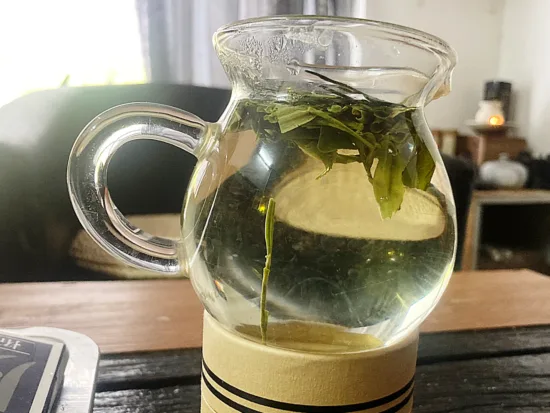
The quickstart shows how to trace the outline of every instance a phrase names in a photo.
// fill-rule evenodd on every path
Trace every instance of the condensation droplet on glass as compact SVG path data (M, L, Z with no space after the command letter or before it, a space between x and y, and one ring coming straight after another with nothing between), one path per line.
M275 53L279 53L284 47L284 41L285 41L284 37L275 37L273 40L273 52Z
M299 69L295 67L291 67L287 66L286 69L290 75L298 75L299 73Z
M394 45L393 47L392 45L392 51L395 56L399 56L400 55L400 51L398 47Z
M328 30L325 30L321 31L317 39L318 44L322 47L327 47L331 44L333 36L333 32Z
M295 58L294 58L290 60L286 67L287 71L292 75L297 75L299 74L301 69L300 66L300 62Z

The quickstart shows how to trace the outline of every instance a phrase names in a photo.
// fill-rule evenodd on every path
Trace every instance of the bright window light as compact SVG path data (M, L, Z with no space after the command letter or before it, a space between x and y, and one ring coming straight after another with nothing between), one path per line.
M19 0L0 2L0 57L0 107L22 95L36 90L58 88L66 78L68 86L142 83L146 81L146 74L143 60L135 0Z

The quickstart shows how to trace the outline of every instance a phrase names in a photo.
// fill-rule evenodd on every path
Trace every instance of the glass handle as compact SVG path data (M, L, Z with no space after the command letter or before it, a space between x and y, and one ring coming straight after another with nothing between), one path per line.
M167 275L176 275L180 273L180 267L177 255L177 241L151 235L132 225L117 208L111 198L107 184L107 174L109 163L118 148L130 141L141 139L151 139L171 144L192 154L199 158L204 150L207 142L209 124L192 114L172 107L154 104L133 103L115 107L106 111L90 122L77 138L70 155L67 176L70 198L77 215L85 230L109 253L133 266L163 273Z

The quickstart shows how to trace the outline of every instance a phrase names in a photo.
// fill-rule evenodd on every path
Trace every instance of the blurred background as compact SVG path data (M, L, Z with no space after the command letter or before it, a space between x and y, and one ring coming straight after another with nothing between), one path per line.
M110 0L7 0L0 2L0 244L0 282L155 278L155 274L129 268L108 257L82 230L71 207L66 187L65 173L69 151L80 130L99 113L118 104L135 101L157 102L188 110L208 121L216 121L229 101L230 86L210 42L216 28L239 19L278 14L312 14L350 16L392 22L423 30L443 38L455 48L460 59L454 73L452 94L429 105L426 114L450 175L458 211L459 245L457 268L469 269L510 268L531 268L550 275L550 245L548 226L550 195L550 164L547 158L550 148L550 81L545 80L550 61L547 18L550 14L550 2L543 0L329 0ZM135 223L154 234L177 237L178 217L186 187L195 159L182 151L158 142L133 142L121 149L109 168L109 185L116 204Z

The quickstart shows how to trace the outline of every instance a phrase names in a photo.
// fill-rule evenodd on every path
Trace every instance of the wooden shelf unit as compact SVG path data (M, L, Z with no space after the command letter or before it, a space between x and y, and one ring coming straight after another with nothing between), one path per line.
M471 202L468 218L464 246L463 245L462 270L473 270L478 268L478 258L480 247L480 237L483 215L483 207L490 205L525 205L546 204L550 205L550 190L518 189L520 190L489 190L485 191L479 190L474 191Z

